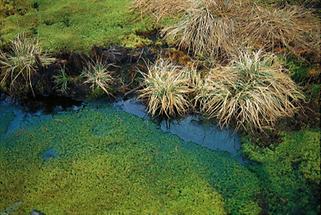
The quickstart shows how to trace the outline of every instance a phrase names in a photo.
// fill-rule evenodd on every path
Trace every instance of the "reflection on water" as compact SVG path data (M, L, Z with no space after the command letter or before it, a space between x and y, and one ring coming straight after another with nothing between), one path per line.
M159 121L159 128L165 132L168 132L176 135L186 142L193 142L203 146L212 150L224 151L230 153L233 157L241 162L245 161L240 154L240 140L239 135L232 130L226 128L222 129L212 123L205 121L200 117L196 115L191 115L181 119L177 119L169 121L167 120L163 120ZM31 113L23 110L21 106L13 104L9 101L3 99L0 103L0 137L9 135L18 130L32 126L44 121L52 119L54 113L55 114L64 113L64 111L77 111L83 106L72 106L67 109L59 105L54 107L52 113L48 113L42 110ZM151 119L146 111L146 107L135 99L131 99L127 100L120 100L112 104L119 109L126 112L147 120L147 119ZM53 149L47 149L49 150L43 153L43 159L46 160L58 156L58 153Z
M244 161L240 154L240 139L239 135L232 130L227 128L221 128L211 123L205 121L200 117L195 115L191 115L179 120L170 120L172 121L162 120L160 123L160 129L166 132L174 134L178 136L182 139L187 142L193 142L213 150L225 151L229 153L234 157L240 161ZM134 99L130 99L128 100L120 100L114 103L114 106L124 111L145 119L149 119L145 106Z

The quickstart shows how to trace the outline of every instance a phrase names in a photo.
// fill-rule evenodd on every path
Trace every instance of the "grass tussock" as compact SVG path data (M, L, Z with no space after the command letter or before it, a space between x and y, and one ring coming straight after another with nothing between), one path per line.
M216 56L223 55L223 56L235 54L235 49L234 44L238 42L235 37L236 23L234 19L235 13L232 8L236 6L232 3L221 0L209 0L211 1L200 2L195 8L191 8L181 19L178 23L165 29L164 28L165 37L177 44L181 49L186 49L196 55Z
M81 77L85 80L84 82L85 84L89 84L91 89L94 91L95 89L99 88L105 92L108 95L112 96L111 89L111 85L113 84L114 80L113 76L112 75L112 71L108 70L111 65L107 65L105 64L100 60L93 60L88 62L85 68L82 72Z
M318 56L320 52L320 21L310 10L297 6L287 6L283 8L271 7L263 7L249 1L243 0L228 1L220 0L210 0L208 1L199 1L191 6L179 20L178 22L164 29L165 38L171 43L175 44L181 49L187 50L195 56L208 57L215 57L211 59L229 60L234 58L240 49L249 48L262 49L276 52L281 50L289 52L298 56L305 56L309 55Z
M55 85L55 89L64 94L66 94L68 92L69 88L69 86L68 86L71 81L71 79L67 73L66 72L65 68L64 67L60 69L58 74L54 76L53 77L54 80L53 81Z
M18 85L24 85L24 89L30 89L34 95L32 84L32 77L37 71L40 66L44 66L48 65L54 61L54 59L50 57L42 51L41 47L36 39L28 38L26 35L22 34L15 39L11 42L8 52L0 51L0 75L1 85L5 86L9 85L9 90L14 93L15 90Z
M279 118L293 115L296 109L296 102L303 97L296 85L287 74L282 71L284 69L277 62L273 55L262 54L260 51L251 54L247 52L241 53L239 59L235 60L229 65L222 67L218 67L211 70L204 80L203 86L195 97L195 101L199 104L201 112L205 113L210 118L214 118L218 119L221 126L225 126L231 123L232 120L237 123L237 128L242 127L245 129L253 129L257 128L262 129L273 125Z
M134 0L132 5L132 9L139 12L142 16L148 15L154 17L158 23L162 18L175 16L180 13L184 12L194 4L194 0L178 0L174 1L170 0Z
M191 92L190 84L190 80L183 68L177 66L166 60L160 59L153 65L149 66L147 74L143 74L144 78L143 89L139 91L139 98L143 100L147 101L148 112L153 116L158 115L165 115L170 118L171 117L177 115L181 116L187 113L190 107L189 96Z
M241 30L241 34L248 44L252 44L257 48L263 48L270 51L276 51L279 49L285 48L293 54L300 56L304 54L311 54L320 55L320 22L318 18L313 15L312 11L303 8L298 6L287 6L281 9L279 8L255 6L252 10L250 17L246 17L245 24Z

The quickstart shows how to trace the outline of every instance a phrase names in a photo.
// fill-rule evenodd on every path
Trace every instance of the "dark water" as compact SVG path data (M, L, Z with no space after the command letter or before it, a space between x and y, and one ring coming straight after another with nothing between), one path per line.
M200 116L194 115L190 115L182 119L169 121L167 120L154 121L158 124L161 130L176 135L186 142L192 142L212 150L224 151L229 153L233 157L242 163L245 161L240 152L240 136L232 130L227 128L222 129L214 124L202 119ZM22 106L15 104L8 98L0 100L0 117L6 114L9 114L13 116L6 125L1 125L6 126L5 133L0 136L4 136L9 135L20 129L26 128L35 125L44 121L52 119L54 114L60 114L69 111L77 111L87 104L84 103L70 100L63 98L56 98L48 97L30 101L27 106ZM152 120L146 112L146 107L141 103L134 99L127 100L119 100L113 103L113 106L118 109L137 116L146 120ZM42 156L45 161L59 156L59 154L55 149L51 148L46 151L44 151ZM3 124L7 122L0 122L0 124Z
M43 97L28 101L29 102L24 101L20 104L16 103L8 97L2 97L0 100L0 124L4 129L4 133L0 134L0 137L9 135L15 132L19 129L23 129L35 125L44 121L52 119L53 115L63 113L66 111L77 111L83 107L83 103L65 98L47 97L48 98Z
M241 162L245 161L240 154L240 139L239 135L232 130L227 128L221 128L203 119L199 116L195 115L190 115L180 120L161 120L159 123L161 131L162 130L176 135L186 142L193 142L197 144L201 145L212 150L216 150L228 152L232 156ZM130 99L128 100L120 100L114 103L114 106L128 113L135 115L144 119L151 119L146 111L146 107L135 99Z

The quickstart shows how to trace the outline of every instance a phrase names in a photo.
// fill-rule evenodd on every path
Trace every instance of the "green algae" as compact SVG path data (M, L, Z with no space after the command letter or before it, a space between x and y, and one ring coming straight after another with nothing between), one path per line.
M264 197L266 200L268 213L273 214L320 214L320 192L319 188L320 182L320 130L306 129L304 130L284 133L282 141L279 145L271 149L263 149L247 141L243 146L243 151L253 160L260 164L252 167L259 177L262 184Z
M7 42L15 38L18 33L25 32L29 32L38 37L42 45L46 50L53 51L67 50L70 51L89 51L92 46L102 46L110 44L121 44L123 40L128 41L128 35L134 34L138 31L145 31L152 28L152 21L145 19L138 19L136 15L130 9L131 0L71 0L67 1L61 0L50 1L44 0L26 0L31 5L37 5L37 7L31 8L25 13L21 15L17 14L4 18L0 31L3 41Z
M153 122L146 121L109 107L88 107L77 113L69 113L57 115L51 120L36 125L29 129L20 130L5 139L0 146L0 195L2 199L0 203L0 209L4 209L16 202L22 202L16 214L24 214L30 212L32 208L36 208L48 214L102 214L108 213L147 214L257 214L261 211L255 199L260 190L259 182L254 174L224 153L210 151L191 143L183 144L178 137L161 132ZM53 148L59 152L59 157L43 161L42 154L49 148Z

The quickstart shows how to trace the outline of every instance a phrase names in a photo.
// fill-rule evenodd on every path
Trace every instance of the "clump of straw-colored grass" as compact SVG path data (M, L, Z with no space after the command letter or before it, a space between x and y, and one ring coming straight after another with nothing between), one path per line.
M143 87L139 92L139 98L147 102L148 111L152 116L159 115L164 115L169 118L173 116L181 116L187 113L191 105L189 99L189 94L191 93L190 80L183 68L173 64L169 61L161 59L159 59L154 65L148 66L148 72L143 74L144 78Z
M252 10L250 17L244 17L244 21L243 28L239 29L241 34L248 44L252 45L257 48L263 48L269 51L275 51L285 48L293 54L297 56L301 56L305 53L319 55L320 53L320 20L313 15L312 11L296 6L287 6L283 8L265 7L256 6Z
M9 47L9 51L5 52L0 50L0 82L2 86L9 85L9 90L15 95L21 93L16 90L19 87L23 87L23 91L27 91L31 90L34 96L35 95L32 84L32 78L39 68L39 66L45 66L50 64L55 60L43 52L38 42L39 41L35 39L29 38L24 34L22 34L17 36L11 43Z
M278 63L273 55L269 54L263 54L259 51L251 54L247 52L242 52L237 60L233 61L230 65L213 69L209 73L204 80L202 88L198 92L195 100L200 107L201 112L210 118L218 119L220 126L228 126L233 120L237 123L237 128L242 127L245 129L262 129L266 127L273 126L276 121L282 117L293 116L297 107L296 102L304 97L291 79L288 74L284 73L282 66Z
M227 57L234 56L239 43L239 38L236 37L236 32L239 27L239 23L237 17L244 13L245 7L238 1L211 0L207 1L200 1L197 5L192 8L183 16L179 22L165 29L164 28L165 38L178 45L182 49L186 49L191 53L198 56L208 56L224 58Z
M157 22L161 20L162 18L167 17L172 17L184 12L189 9L193 3L194 5L194 0L174 0L176 1L170 0L134 0L132 6L133 9L141 14L141 16L147 16L145 15L151 16L155 18Z

